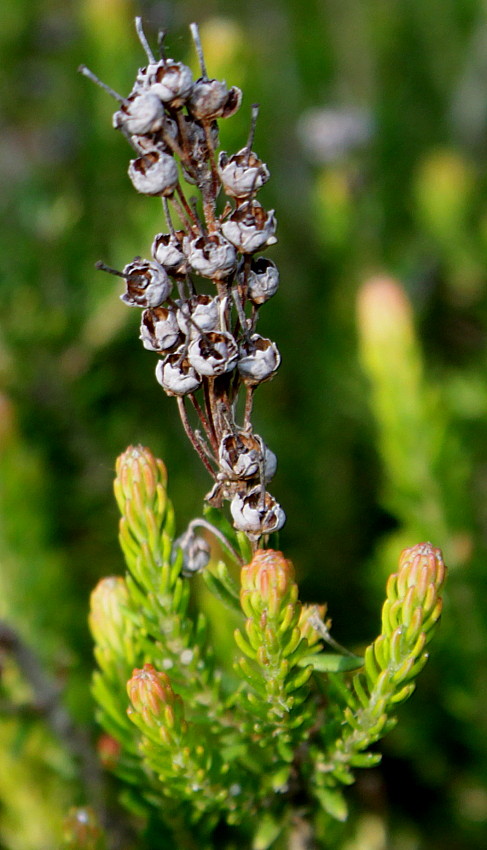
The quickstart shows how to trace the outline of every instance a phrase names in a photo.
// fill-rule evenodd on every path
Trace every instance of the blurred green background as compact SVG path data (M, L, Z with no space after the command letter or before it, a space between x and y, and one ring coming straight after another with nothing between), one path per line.
M120 304L120 281L93 270L99 258L118 269L138 254L148 256L153 234L164 228L159 201L135 195L126 173L131 149L111 127L114 102L75 71L82 62L120 93L127 94L144 57L134 34L133 16L140 13L153 44L159 27L167 28L169 55L193 63L187 24L199 21L209 72L244 88L243 109L221 127L222 147L232 153L246 142L251 103L261 104L255 147L273 176L261 194L262 203L278 212L279 242L271 255L281 268L281 292L262 310L261 331L276 340L284 359L278 377L257 394L254 423L281 462L272 490L289 515L280 545L297 566L304 600L328 601L336 638L356 650L375 636L385 577L395 568L401 547L427 539L443 548L450 571L443 624L415 696L402 710L400 726L384 741L382 767L361 775L351 792L352 816L336 846L343 850L482 850L487 846L487 354L486 350L487 180L487 6L480 0L292 0L130 2L121 0L4 0L1 11L0 138L0 613L38 653L48 672L64 685L69 708L78 723L93 729L89 681L92 659L86 621L89 592L100 576L123 571L116 540L117 514L111 491L115 457L130 443L142 442L165 460L180 528L198 512L209 483L180 428L175 405L154 381L154 358L137 342L139 313ZM7 653L3 653L0 693L0 850L50 850L59 844L62 817L69 806L87 800L75 760L37 718L19 710L31 696Z

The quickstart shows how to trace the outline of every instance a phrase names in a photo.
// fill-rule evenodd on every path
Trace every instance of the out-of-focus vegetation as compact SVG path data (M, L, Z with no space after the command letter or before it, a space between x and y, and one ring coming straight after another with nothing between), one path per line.
M147 255L153 234L163 226L159 201L137 196L126 175L129 147L110 127L114 103L75 71L82 61L123 95L129 92L135 66L145 64L133 29L133 15L142 13L149 36L167 27L169 49L192 62L187 23L199 20L209 72L245 89L242 111L221 127L224 144L231 153L246 141L251 103L261 103L255 147L273 173L260 199L279 214L279 243L273 254L281 269L282 289L265 314L263 331L278 342L284 362L276 381L262 388L255 402L258 429L280 460L273 490L289 517L280 545L296 565L304 598L328 600L336 637L357 651L375 635L384 575L394 568L400 549L426 539L443 548L450 571L443 624L416 695L401 711L399 727L383 742L384 761L352 790L352 817L336 846L342 850L484 850L487 842L487 509L487 365L486 361L487 161L487 17L481 0L349 0L236 2L227 0L131 3L126 0L9 0L2 6L0 98L1 250L0 301L0 615L36 653L47 675L65 689L65 702L76 724L95 736L89 685L92 657L86 622L89 592L100 576L123 571L116 543L116 512L111 493L114 459L130 442L146 444L168 464L172 498L182 523L198 512L209 484L181 430L175 407L154 381L153 359L138 344L138 316L118 302L119 282L93 269L98 258L119 269L136 254ZM6 850L48 850L61 842L62 819L71 805L94 802L90 772L50 714L29 689L12 655L4 648L0 692L0 847Z

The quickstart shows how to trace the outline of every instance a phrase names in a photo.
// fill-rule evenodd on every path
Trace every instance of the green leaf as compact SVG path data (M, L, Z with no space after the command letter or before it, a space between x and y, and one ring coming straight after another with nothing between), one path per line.
M313 655L305 655L297 661L297 665L301 667L312 666L315 671L326 673L349 672L363 667L364 659L358 656L339 655L332 653L321 653Z
M318 799L325 811L338 821L342 822L346 821L348 814L347 804L340 790L327 788L315 788L315 793Z
M239 601L229 590L223 583L220 578L211 573L209 570L204 570L202 574L206 585L212 594L226 607L233 611L237 612L241 615L241 609Z
M263 815L260 821L254 836L252 844L252 850L267 850L274 842L278 837L282 831L282 823L279 822L268 813Z

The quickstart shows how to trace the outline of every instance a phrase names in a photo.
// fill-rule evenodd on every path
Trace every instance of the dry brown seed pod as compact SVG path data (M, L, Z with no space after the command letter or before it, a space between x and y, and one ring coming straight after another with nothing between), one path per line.
M237 261L235 248L221 233L216 232L206 236L193 236L185 238L183 244L184 250L189 263L193 270L204 277L216 280L226 279L234 271Z
M156 378L167 394L171 396L183 396L196 391L200 385L201 379L193 367L185 356L185 348L182 347L169 355L163 360L159 361L156 367Z
M257 485L249 491L244 491L234 496L230 504L230 508L235 528L246 533L252 539L257 539L264 534L268 534L280 530L284 524L286 519L284 511L273 497L268 492L263 493L261 485Z
M248 198L260 189L270 177L267 167L254 153L243 147L238 153L228 157L224 151L219 154L218 170L225 193L230 197L241 198Z
M273 210L267 212L257 201L253 200L241 204L223 224L221 228L224 236L240 251L244 254L251 254L277 242L275 235L276 221Z
M238 347L232 335L227 332L211 332L206 334L199 336L190 343L188 350L188 360L194 368L200 375L208 377L216 377L232 370L237 362L238 354Z
M136 190L142 194L167 196L172 195L178 182L178 173L177 166L172 156L156 149L153 149L134 160L130 161L128 172L130 178Z
M147 308L160 306L169 297L172 287L172 283L163 268L157 263L138 258L124 267L122 275L126 281L126 292L120 297L127 305Z
M157 307L145 310L141 317L140 338L144 346L147 350L158 351L164 351L172 348L177 344L181 337L181 335L174 310L163 307Z

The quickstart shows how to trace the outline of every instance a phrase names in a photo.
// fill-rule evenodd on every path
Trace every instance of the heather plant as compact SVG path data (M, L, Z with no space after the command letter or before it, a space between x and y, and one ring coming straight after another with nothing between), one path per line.
M162 199L165 230L153 237L151 260L136 257L120 271L98 262L98 268L125 279L124 303L141 311L140 337L144 347L156 355L155 376L164 393L175 398L184 430L212 481L203 513L177 537L165 466L147 447L131 446L118 458L115 493L120 513L120 541L128 572L102 579L92 593L90 619L97 665L93 680L106 762L125 785L123 801L147 830L158 832L158 846L199 847L254 847L334 846L335 824L347 820L346 786L353 783L356 770L378 764L381 755L372 746L396 724L396 708L412 694L440 613L445 568L440 550L425 542L402 550L397 571L388 578L379 635L360 657L339 645L331 635L325 604L301 604L293 564L275 547L286 514L267 488L278 467L275 456L252 426L255 389L275 376L281 358L275 342L256 332L260 311L277 292L280 274L266 252L276 241L276 216L257 201L257 194L270 177L268 167L253 150L259 109L252 106L247 143L234 155L219 150L218 121L230 118L240 107L242 92L208 76L197 26L190 27L202 74L195 81L189 67L165 55L163 34L159 39L160 58L154 55L137 18L137 33L148 58L128 96L118 95L83 65L80 70L108 91L119 103L112 122L135 150L128 174L137 192ZM66 847L102 847L103 835L85 809L68 818Z

